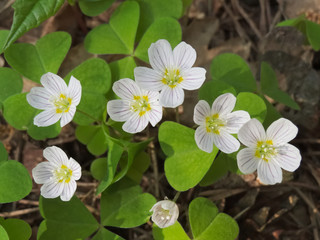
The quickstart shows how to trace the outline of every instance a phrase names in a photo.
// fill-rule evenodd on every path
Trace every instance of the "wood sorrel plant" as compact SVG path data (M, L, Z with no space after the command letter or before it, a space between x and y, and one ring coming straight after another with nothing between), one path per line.
M181 28L177 19L182 16L182 0L145 0L125 1L114 11L108 24L102 24L91 30L84 39L84 46L88 52L96 54L118 54L124 57L119 60L109 63L98 56L85 61L70 71L63 79L56 75L71 45L71 36L65 32L56 32L45 35L34 44L13 43L23 34L57 12L64 0L16 0L14 20L10 31L0 30L0 49L11 68L5 67L0 68L0 83L7 88L0 88L0 102L4 119L17 130L26 131L30 137L38 141L56 137L64 126L72 121L76 124L75 136L96 159L91 164L90 173L99 183L94 192L100 196L100 220L96 219L77 196L76 181L81 181L81 165L57 146L49 146L43 150L43 156L48 160L37 165L32 171L35 182L42 185L39 206L43 220L39 226L37 240L76 239L114 240L122 238L107 227L132 228L148 223L152 228L154 240L184 239L223 240L235 239L239 233L237 222L230 216L219 211L216 205L207 198L197 197L188 204L188 229L179 223L179 194L198 185L207 187L229 171L247 174L257 170L258 178L265 184L274 184L282 181L282 168L288 171L294 171L299 167L301 159L299 150L287 143L296 136L298 130L294 124L280 116L266 99L266 95L294 109L300 109L289 95L279 89L275 73L266 62L261 62L260 83L259 87L247 64L240 56L230 53L222 54L214 58L205 84L206 70L199 67L193 67L197 52L188 44L181 41ZM149 144L158 140L151 137L141 142L133 141L133 134L143 131L149 123L158 130L158 138L162 150L166 157L164 161L164 174L170 185L177 193L175 199L164 199L164 195L156 199L151 193L144 193L140 185L142 176L149 166L150 159L146 151ZM20 200L31 192L32 181L25 167L17 161L9 159L4 145L0 143L0 203L8 203ZM179 123L163 120L163 109L177 107L184 102L184 90L199 90L199 100L194 109L194 123L200 126L195 130ZM0 219L0 239L8 239L14 235L9 229L19 229L19 239L30 239L31 227L20 219ZM91 16L97 15L109 7L113 1L105 0L98 3L83 0L78 2L84 14ZM22 93L22 76L45 87L33 87L29 93ZM150 64L151 68L136 65L136 58L145 65ZM311 45L319 47L309 34ZM297 26L298 22L287 22L283 24Z

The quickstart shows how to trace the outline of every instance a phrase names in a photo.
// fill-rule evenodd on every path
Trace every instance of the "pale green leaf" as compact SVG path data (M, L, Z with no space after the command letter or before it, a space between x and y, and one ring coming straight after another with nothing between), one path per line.
M110 7L115 0L79 0L79 6L81 10L85 15L90 16L96 16L103 12Z
M160 228L154 224L152 230L154 240L190 240L190 239L178 221L176 223L171 226L164 228Z
M9 68L3 67L4 68L0 68L0 106L2 106L2 102L7 98L12 95L19 93L22 91L23 83L21 78L19 74L13 70Z
M10 31L8 30L0 30L0 55L3 51L3 48L5 44L5 43Z
M32 233L30 225L26 222L20 219L5 219L7 220L0 219L0 226L2 226L5 230L7 233L9 237L9 239L16 240L29 240L31 236L31 232ZM1 232L0 235L1 240L4 238L1 238Z
M119 236L104 228L100 228L98 232L96 234L92 239L93 240L124 240L123 238Z

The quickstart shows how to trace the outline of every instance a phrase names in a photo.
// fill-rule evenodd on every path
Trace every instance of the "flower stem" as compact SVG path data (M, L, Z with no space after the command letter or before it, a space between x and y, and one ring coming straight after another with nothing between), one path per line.
M176 116L176 122L179 123L180 123L179 111L179 107L176 107L175 110L176 115L175 113Z
M179 197L181 193L179 190L174 197L175 198L171 201L176 202Z

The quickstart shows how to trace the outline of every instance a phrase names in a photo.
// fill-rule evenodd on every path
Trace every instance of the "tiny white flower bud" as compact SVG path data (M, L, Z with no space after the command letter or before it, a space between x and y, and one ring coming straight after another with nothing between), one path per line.
M163 200L158 202L152 207L150 211L154 211L151 218L154 223L160 228L164 228L168 227L172 225L176 222L179 215L179 210L177 205L175 202L168 200Z

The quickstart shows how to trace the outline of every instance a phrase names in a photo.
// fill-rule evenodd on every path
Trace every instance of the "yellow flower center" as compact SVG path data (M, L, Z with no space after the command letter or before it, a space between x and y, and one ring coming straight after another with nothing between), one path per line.
M267 140L265 141L258 141L255 153L255 157L260 158L265 161L268 162L270 158L271 158L277 154L277 150L276 147L273 146L273 141L271 140Z
M166 69L165 73L161 81L166 85L167 85L172 88L176 87L177 85L183 81L183 77L180 74L180 73L179 69Z
M151 110L150 104L149 104L148 100L148 96L134 96L134 100L132 104L131 105L131 109L135 112L139 112L139 115L142 116L147 112Z
M60 183L64 181L65 183L69 183L71 179L72 173L73 173L71 169L70 169L66 166L65 165L61 165L61 168L54 171L55 175L55 176L58 181L59 183L60 181Z
M60 96L53 101L55 102L53 102L56 108L56 113L61 113L65 112L65 113L69 111L72 101L72 99L71 98L67 98L64 94L60 94Z
M210 116L206 117L206 130L208 133L211 132L215 134L220 134L220 131L221 127L225 126L226 124L225 120L219 119L219 114L217 113Z

